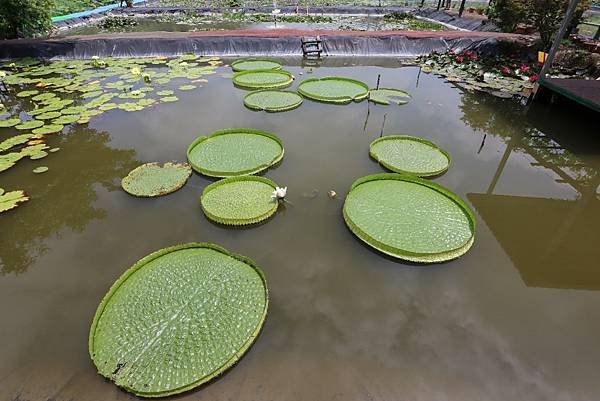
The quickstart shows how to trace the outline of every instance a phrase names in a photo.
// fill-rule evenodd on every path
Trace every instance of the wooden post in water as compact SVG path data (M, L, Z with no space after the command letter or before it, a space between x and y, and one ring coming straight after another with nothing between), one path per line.
M376 87L377 91L379 89L380 83L381 74L378 74L377 82Z

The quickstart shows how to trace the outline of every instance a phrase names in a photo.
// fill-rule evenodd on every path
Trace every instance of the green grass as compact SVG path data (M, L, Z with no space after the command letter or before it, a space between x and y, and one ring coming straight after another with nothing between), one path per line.
M55 7L52 16L60 16L92 9L102 6L111 4L118 3L118 0L55 0Z

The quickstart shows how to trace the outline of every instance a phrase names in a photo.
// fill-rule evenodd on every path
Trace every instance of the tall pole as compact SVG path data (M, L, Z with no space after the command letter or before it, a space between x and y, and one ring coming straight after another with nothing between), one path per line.
M545 75L550 69L557 52L559 49L561 41L565 34L571 21L577 6L580 0L570 0L566 14L563 20L549 52L549 54L540 72L540 77L544 77Z
M465 4L466 0L462 0L460 6L458 16L461 17L462 17L463 11L464 13Z

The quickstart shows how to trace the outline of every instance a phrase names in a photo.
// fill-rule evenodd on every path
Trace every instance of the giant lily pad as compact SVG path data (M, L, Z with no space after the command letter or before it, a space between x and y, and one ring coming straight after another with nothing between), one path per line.
M248 128L221 129L208 136L201 136L195 139L188 148L187 153L188 160L195 170L207 176L220 177L227 177L254 174L264 170L277 163L283 158L284 152L283 145L278 137L266 132Z
M233 83L238 87L245 89L270 89L287 87L292 83L294 78L291 73L281 70L249 70L235 73L233 79Z
M386 105L393 103L400 105L406 104L410 101L411 97L407 92L402 90L390 88L381 88L377 89L371 89L369 92L369 101L379 104Z
M267 89L265 90L261 90L249 93L244 98L244 103L246 107L257 110L262 110L270 112L278 112L290 110L298 107L302 104L303 98L295 92Z
M333 103L346 104L352 101L359 101L365 99L368 95L369 91L369 87L363 82L348 78L340 77L327 77L323 78L309 78L301 82L298 87L298 92L308 98L324 102Z
M0 188L1 193L0 194L0 213L10 210L16 207L21 203L29 200L29 196L26 196L25 192L21 190L6 192Z
M236 363L250 347L260 332L268 309L268 293L264 276L259 267L250 259L230 253L219 246L203 243L191 243L163 249L146 256L124 273L113 285L98 306L89 334L89 353L100 374L113 381L122 388L139 396L158 397L180 393L192 389L217 377Z
M276 61L267 59L240 59L235 61L231 65L233 71L237 72L241 71L256 70L278 70L282 68L282 64Z
M445 151L433 143L424 139L412 136L404 135L392 135L379 138L372 142L370 146L370 155L381 164L385 167L395 172L412 174L423 177L439 175L447 170L451 161L450 155Z
M161 166L159 163L147 163L137 167L128 174L121 182L123 189L131 195L142 197L155 197L171 193L181 188L186 183L192 172L191 167L186 163L172 163L168 162Z
M276 187L274 182L266 178L253 176L245 176L243 177L232 177L221 180L207 186L203 192L201 199L201 205L204 212L209 219L222 224L231 225L241 225L257 223L267 219L277 211L278 201L271 196Z
M467 252L474 242L475 228L475 219L473 213L463 200L447 189L435 183L410 175L389 173L366 176L358 180L353 184L344 204L343 213L346 224L357 237L372 247L391 256L410 261L426 263L442 262L456 258Z

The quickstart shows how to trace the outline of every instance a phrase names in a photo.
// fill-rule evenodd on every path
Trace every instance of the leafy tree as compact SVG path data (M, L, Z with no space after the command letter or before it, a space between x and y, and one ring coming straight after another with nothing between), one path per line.
M493 21L505 32L513 32L516 28L518 24L524 22L526 18L526 0L495 0L490 5L487 14L489 18Z
M54 0L0 0L0 39L9 39L34 36L47 33L51 28L51 13L54 6Z

